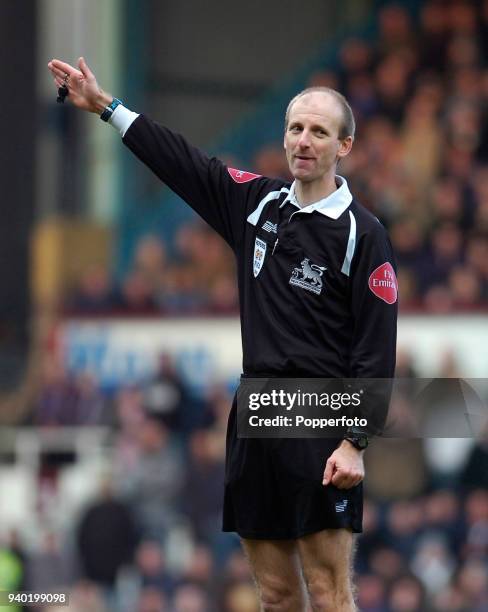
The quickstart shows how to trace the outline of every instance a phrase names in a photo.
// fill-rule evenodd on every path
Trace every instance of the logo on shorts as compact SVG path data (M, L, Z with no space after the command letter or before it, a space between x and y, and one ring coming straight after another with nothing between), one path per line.
M345 499L341 501L336 503L335 505L335 509L336 513L340 513L345 512L346 509L348 504L348 501L349 500Z
M260 272L263 265L267 246L266 242L256 237L255 242L254 254L253 269L254 277L257 277Z
M373 294L388 304L393 304L397 301L398 291L398 284L394 269L389 262L385 262L371 273L368 282L369 287Z
M301 268L295 267L290 278L289 283L320 295L322 289L323 283L321 278L323 274L327 269L326 267L319 266L315 264L310 264L309 258L305 258L301 263Z
M272 222L268 220L263 224L262 229L263 229L268 232L277 234L277 224L273 224Z
M237 183L245 183L253 180L260 177L261 175L249 172L228 167L227 170L231 177Z

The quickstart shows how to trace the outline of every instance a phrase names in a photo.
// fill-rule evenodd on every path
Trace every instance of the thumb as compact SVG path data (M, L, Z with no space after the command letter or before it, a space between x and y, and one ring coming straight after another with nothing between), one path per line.
M85 57L80 57L78 61L78 66L80 70L86 78L94 78L94 75L88 66L84 58Z
M335 466L335 462L333 459L329 458L326 463L322 485L327 485L330 483L333 473Z

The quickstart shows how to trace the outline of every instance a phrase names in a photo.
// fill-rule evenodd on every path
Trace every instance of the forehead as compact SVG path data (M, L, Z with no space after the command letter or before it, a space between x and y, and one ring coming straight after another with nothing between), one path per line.
M292 106L289 113L289 122L297 120L304 121L311 121L323 123L329 126L334 126L338 128L342 119L342 109L337 99L333 96L325 92L311 92L300 97Z

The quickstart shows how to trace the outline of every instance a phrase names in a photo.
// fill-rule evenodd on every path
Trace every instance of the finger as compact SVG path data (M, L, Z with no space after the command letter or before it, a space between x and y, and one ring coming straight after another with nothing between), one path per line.
M339 470L332 476L332 484L340 489L349 489L352 485L352 479L348 474Z
M78 66L83 74L86 78L95 78L94 75L88 66L84 58L85 57L80 57L78 61Z
M329 458L326 463L326 466L324 472L323 481L322 485L328 485L331 481L334 470L335 464L335 462Z
M54 78L61 74L59 70L53 67L51 63L48 65L50 71ZM65 74L67 73L62 73Z
M360 474L355 478L353 486L355 486L359 484L363 481L364 477L364 474Z
M361 482L362 476L360 472L341 472L339 469L337 473L337 478L333 478L332 481L334 485L341 489L349 489L355 486Z
M69 64L60 60L52 59L48 66L53 68L62 73L70 75L81 74L76 68Z
M73 72L69 73L53 66L50 70L53 75L60 78L65 79L65 78L67 74L69 78L75 78L78 76L82 76L82 75L79 71L75 70Z

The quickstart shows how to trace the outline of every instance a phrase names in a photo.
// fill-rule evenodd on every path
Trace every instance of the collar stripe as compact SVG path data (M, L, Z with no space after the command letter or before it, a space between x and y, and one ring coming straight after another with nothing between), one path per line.
M352 212L349 210L350 224L350 228L349 235L346 252L343 264L341 270L341 272L347 276L351 275L350 274L350 270L353 257L355 252L356 244L356 220Z
M263 209L268 202L275 199L278 199L281 194L284 193L288 194L290 189L284 187L279 191L272 191L265 196L259 203L257 208L248 216L247 221L252 225L256 226L258 222Z

